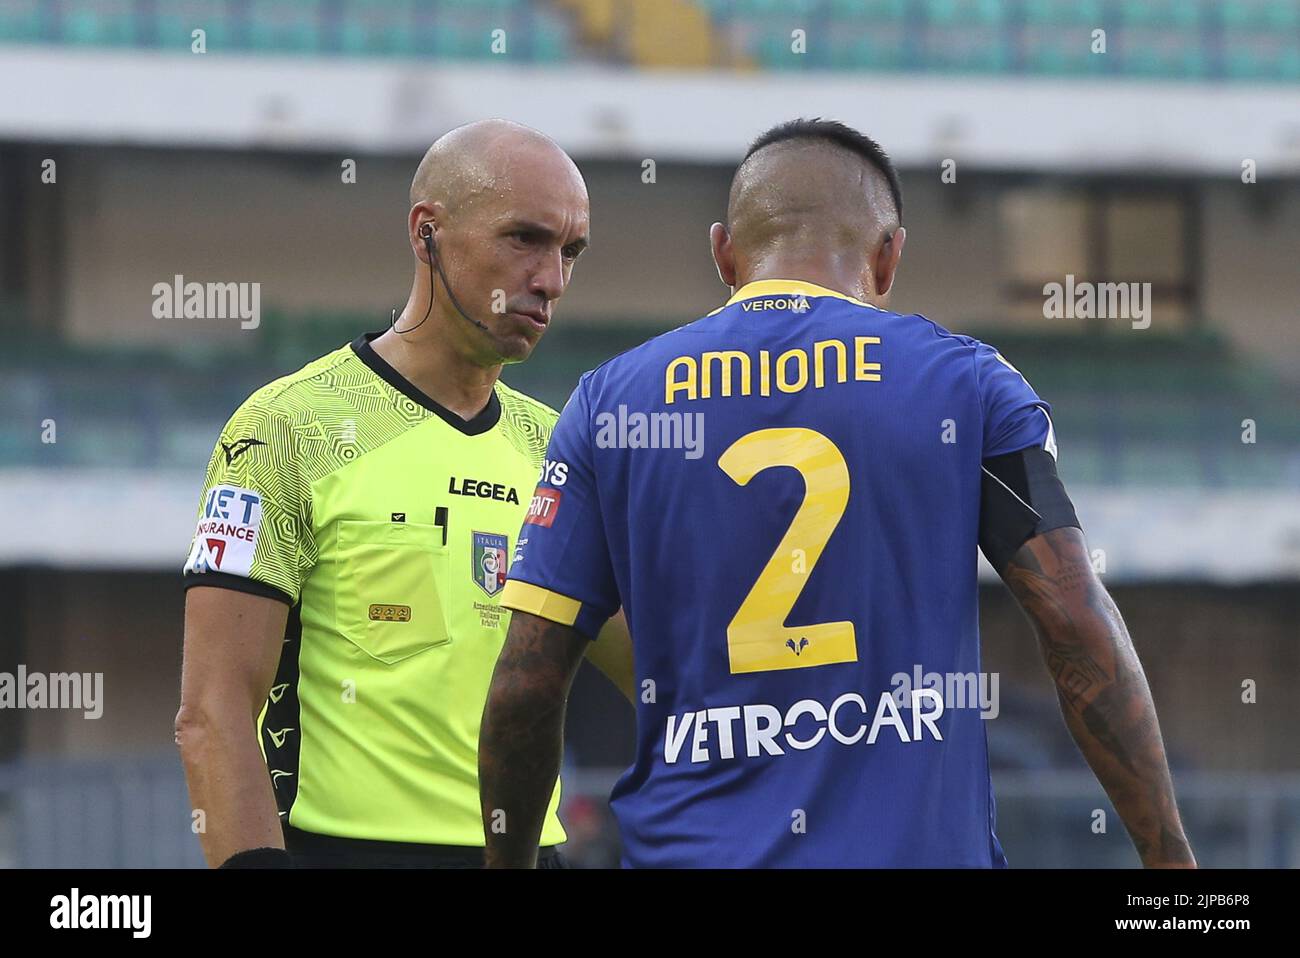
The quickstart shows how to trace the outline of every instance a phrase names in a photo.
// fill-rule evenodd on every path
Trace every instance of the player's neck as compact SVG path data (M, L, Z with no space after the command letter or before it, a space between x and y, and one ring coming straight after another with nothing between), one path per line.
M860 271L819 260L813 260L785 257L766 259L745 274L737 276L737 289L754 282L769 280L795 280L819 286L868 302L871 291L866 287Z
M468 361L457 352L449 337L436 335L431 325L402 335L390 329L371 342L372 347L379 356L419 390L439 404L467 421L473 418L487 406L502 366L482 366ZM397 328L408 328L410 322L398 317Z

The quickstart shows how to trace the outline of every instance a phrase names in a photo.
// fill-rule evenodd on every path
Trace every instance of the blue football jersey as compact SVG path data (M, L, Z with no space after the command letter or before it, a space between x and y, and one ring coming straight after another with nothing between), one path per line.
M575 627L592 638L621 605L630 624L638 689L636 758L611 795L628 865L707 867L1002 867L1006 863L996 835L981 698L977 598L977 551L982 459L1038 445L1054 449L1048 406L992 347L941 328L922 316L892 313L804 281L766 280L742 287L723 308L609 360L583 376L560 416L516 549L501 604Z

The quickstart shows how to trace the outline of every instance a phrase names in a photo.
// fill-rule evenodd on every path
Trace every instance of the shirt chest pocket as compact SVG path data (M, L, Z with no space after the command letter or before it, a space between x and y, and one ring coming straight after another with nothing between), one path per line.
M336 613L339 631L366 654L386 664L394 664L418 653L451 641L446 614L449 566L447 547L442 544L443 530L436 525L374 521L343 520L338 523Z

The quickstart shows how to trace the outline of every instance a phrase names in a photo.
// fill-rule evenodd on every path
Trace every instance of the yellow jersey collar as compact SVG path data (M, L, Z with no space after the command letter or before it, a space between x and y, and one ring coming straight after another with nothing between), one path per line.
M759 297L786 294L801 294L808 297L833 297L864 306L870 305L846 294L804 281L780 279L772 279L751 282L736 290L724 306L729 306L741 301Z

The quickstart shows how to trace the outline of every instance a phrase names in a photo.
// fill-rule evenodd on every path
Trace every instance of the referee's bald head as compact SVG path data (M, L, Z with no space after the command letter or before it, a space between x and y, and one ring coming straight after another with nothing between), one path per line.
M519 177L523 160L557 175L564 185L582 184L582 178L572 160L554 140L534 128L504 119L490 119L469 123L449 131L432 144L418 166L410 187L410 204L441 202L449 212L455 212L476 201L516 186L512 181Z
M589 241L589 200L585 183L575 163L553 139L534 129L502 118L467 123L442 135L425 153L411 181L407 230L416 271L403 329L419 337L441 337L481 366L525 360L550 322L555 304L569 284L574 263ZM425 315L434 316L428 326L416 326Z
M864 268L899 233L902 222L902 196L898 175L886 152L869 137L840 122L815 118L789 121L766 131L753 142L733 177L728 202L726 227L730 258L742 276L766 262L819 260L847 265L856 262ZM875 293L887 292L888 282L868 284Z

